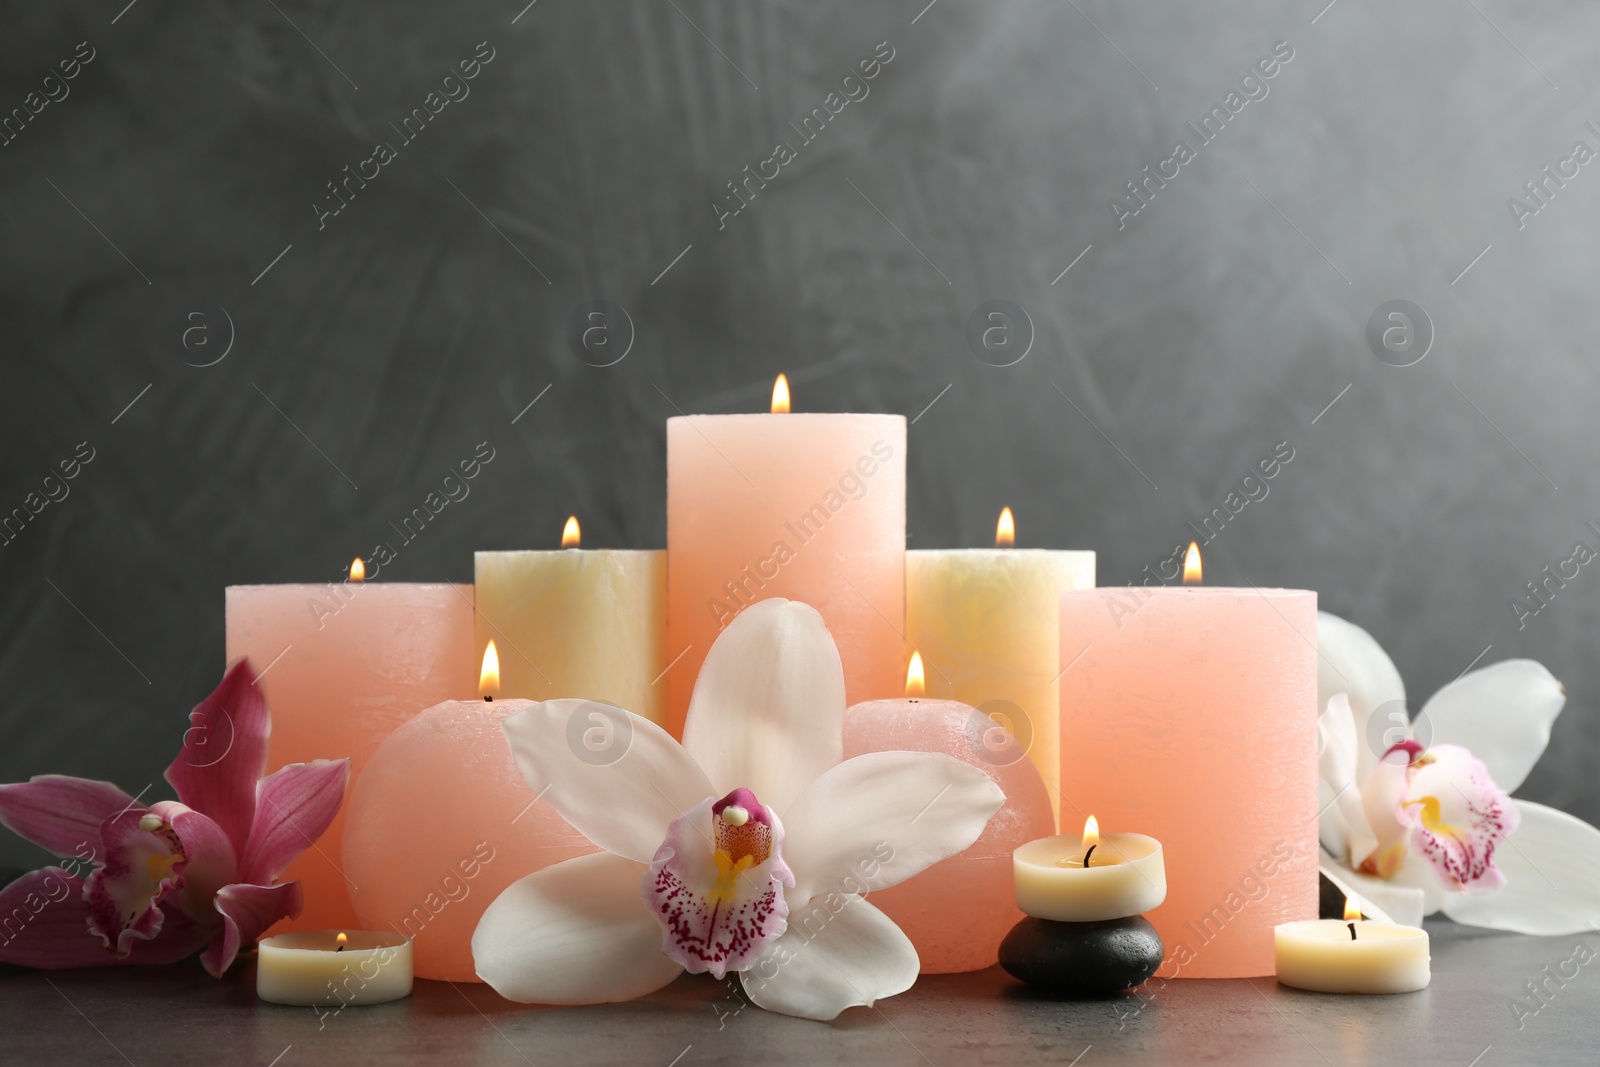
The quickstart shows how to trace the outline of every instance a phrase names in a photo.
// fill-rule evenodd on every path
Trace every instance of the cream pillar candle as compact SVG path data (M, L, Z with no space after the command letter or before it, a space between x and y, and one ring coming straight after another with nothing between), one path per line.
M1311 991L1352 994L1387 994L1413 992L1426 988L1430 981L1430 936L1421 928L1362 920L1346 921L1328 919L1285 923L1276 927L1274 934L1277 981L1284 985Z
M257 962L257 994L261 1000L283 1005L359 1005L383 1003L410 996L413 984L411 941L397 934L356 931L303 931L268 937L259 943Z
M1161 840L1170 877L1167 900L1149 915L1166 947L1165 977L1249 977L1273 974L1273 928L1283 922L1316 917L1318 903L1316 594L1310 590L1116 587L1063 593L1061 608L1061 662L1075 662L1061 678L1062 764L1067 769L1062 817L1091 808L1109 825L1134 826Z
M325 585L230 586L226 591L227 660L248 656L258 673L272 716L268 769L315 759L351 758L351 791L371 754L393 729L425 709L446 699L469 698L475 694L478 658L474 651L472 586L444 584L349 582ZM355 929L359 924L349 898L349 882L340 862L347 805L319 840L289 867L284 878L301 880L305 903L301 916L275 925L274 930Z
M1014 548L1014 519L1008 507L1001 513L994 549L914 550L906 552L906 638L927 663L928 693L980 707L1007 727L1037 766L1055 809L1061 793L1058 673L1062 667L1058 635L1061 592L1095 587L1095 552ZM1067 819L1057 812L1058 826Z
M611 704L660 722L665 702L659 678L666 664L662 654L666 583L665 552L580 549L578 523L570 518L561 551L479 551L475 556L476 636L479 649L494 639L499 651L502 695L536 700L575 697Z
M1029 916L1060 922L1091 922L1124 918L1150 912L1165 900L1167 889L1161 842L1141 834L1121 833L1098 834L1092 815L1084 834L1068 834L1028 842L1013 852L1015 894L1018 908Z
M821 613L840 649L849 702L896 696L901 692L905 558L905 418L897 415L777 413L673 417L667 426L668 512L667 674L668 729L680 735L694 680L715 636L743 607L768 597L805 601Z

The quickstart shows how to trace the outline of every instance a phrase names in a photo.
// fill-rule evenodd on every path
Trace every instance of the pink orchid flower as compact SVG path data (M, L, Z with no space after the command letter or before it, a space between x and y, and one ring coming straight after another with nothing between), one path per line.
M143 805L110 783L48 774L0 788L0 823L56 855L94 865L87 877L58 864L29 873L0 891L0 962L52 969L102 965L172 963L201 951L205 970L217 977L275 921L298 914L303 903L299 882L277 882L288 865L324 832L341 805L349 775L348 759L289 765L264 778L271 716L247 659L232 665L215 691L193 710L180 753L164 774L180 799Z

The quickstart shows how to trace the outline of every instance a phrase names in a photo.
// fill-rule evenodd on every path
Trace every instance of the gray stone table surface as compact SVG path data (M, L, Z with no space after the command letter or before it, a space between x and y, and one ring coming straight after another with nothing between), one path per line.
M253 964L242 965L221 982L210 979L196 966L63 972L0 971L0 1064L228 1064L232 1067L302 1067L313 1064L640 1065L644 1067L801 1064L968 1065L1259 1064L1263 1065L1440 1064L1456 1067L1600 1062L1600 936L1536 938L1431 923L1434 981L1423 993L1371 998L1320 995L1281 988L1272 979L1154 982L1134 993L1106 1000L1065 1002L1035 996L999 970L924 978L909 992L825 1024L776 1016L741 1004L724 984L705 977L683 978L657 994L631 1004L576 1008L529 1007L506 1002L485 987L419 981L410 1000L320 1016L316 1009L270 1006L255 1000Z

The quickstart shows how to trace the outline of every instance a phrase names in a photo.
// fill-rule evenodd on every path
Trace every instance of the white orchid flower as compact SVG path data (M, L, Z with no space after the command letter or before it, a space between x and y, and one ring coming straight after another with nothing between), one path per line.
M864 895L897 883L972 845L1005 798L986 773L954 757L933 753L877 752L841 762L845 694L840 657L819 613L805 604L772 598L750 606L728 625L709 651L692 696L682 746L651 721L616 709L621 756L602 758L571 739L574 715L588 716L598 705L580 700L549 700L511 715L504 724L515 760L531 790L604 851L553 865L513 883L485 910L472 944L477 974L509 1000L574 1005L628 1000L661 988L685 971L723 976L738 971L748 999L765 1009L820 1020L911 988L920 964L909 938Z
M1600 830L1553 808L1508 796L1520 786L1543 753L1566 696L1562 685L1538 662L1517 658L1472 671L1443 687L1424 704L1413 723L1406 714L1404 685L1392 661L1369 633L1335 615L1318 614L1322 872L1373 916L1411 925L1439 911L1464 924L1542 935L1567 934L1600 928Z

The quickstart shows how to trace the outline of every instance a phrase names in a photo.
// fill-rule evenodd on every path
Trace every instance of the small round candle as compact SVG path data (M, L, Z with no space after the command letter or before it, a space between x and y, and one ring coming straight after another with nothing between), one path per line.
M413 982L411 941L398 934L362 931L304 931L282 934L259 942L256 993L261 1000L285 1005L345 1005L378 1004L410 996Z
M1029 916L1061 922L1087 922L1136 916L1158 907L1166 898L1166 879L1161 843L1148 836L1131 833L1100 834L1091 815L1083 835L1065 834L1033 841L1019 847L1013 854L1015 896L1018 907Z
M1280 984L1310 991L1352 994L1387 994L1413 992L1425 988L1430 982L1429 935L1421 928L1363 920L1347 906L1347 921L1329 919L1292 922L1276 926L1274 933L1277 979Z

